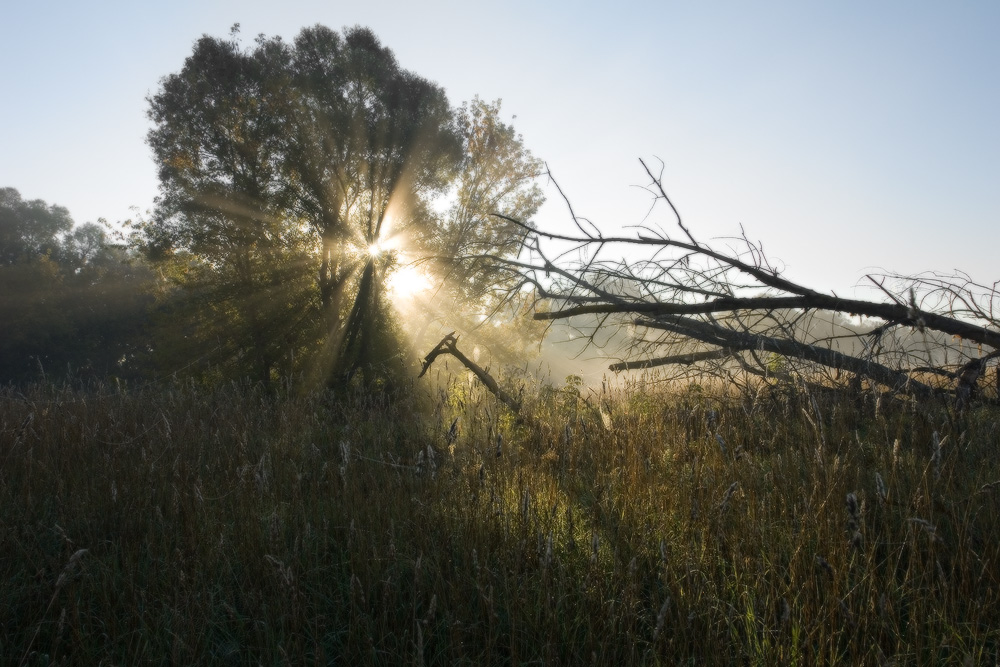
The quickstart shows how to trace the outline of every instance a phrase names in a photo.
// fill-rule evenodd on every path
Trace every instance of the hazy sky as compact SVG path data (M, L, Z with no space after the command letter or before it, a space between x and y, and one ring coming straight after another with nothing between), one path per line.
M443 86L454 104L473 97L500 98L534 154L546 160L578 212L610 232L641 221L649 200L636 186L647 182L637 158L663 159L665 186L694 232L703 239L736 235L740 224L788 268L789 276L818 288L845 291L875 267L902 272L965 270L981 282L1000 281L1000 2L618 2L463 2L179 0L170 3L5 1L0 24L0 185L69 208L76 222L130 218L130 207L149 208L156 193L155 170L146 144L146 96L155 91L162 76L179 70L199 35L225 36L236 21L247 43L258 33L292 38L304 26L321 23L334 28L358 24L371 27L405 67ZM536 220L542 227L565 228L566 213L549 188L550 201Z

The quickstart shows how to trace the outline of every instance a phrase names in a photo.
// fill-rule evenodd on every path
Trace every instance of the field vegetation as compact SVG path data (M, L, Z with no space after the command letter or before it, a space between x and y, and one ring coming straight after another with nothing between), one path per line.
M245 44L236 23L228 37L204 37L146 101L161 192L154 209L129 221L75 226L67 210L0 187L0 663L15 665L729 665L975 665L1000 662L999 420L1000 302L996 283L978 283L965 273L866 274L869 298L844 297L794 282L742 228L735 237L705 241L686 224L654 167L642 160L650 208L638 227L613 224L610 235L582 216L495 103L477 98L455 107L440 86L406 69L368 28L305 27L292 41L263 35ZM578 375L554 382L529 366L568 367L597 355L615 375L589 385ZM545 231L534 218L544 199L542 181L565 200L570 232Z
M589 388L573 377L553 388L507 377L525 407L519 421L473 378L437 372L401 396L282 393L234 383L207 389L190 382L154 388L34 386L0 392L0 652L6 664L350 664L643 665L993 664L1000 650L1000 472L996 407L980 404L959 415L945 404L882 398L873 393L832 397L785 385L736 396L717 386L655 384L647 378Z

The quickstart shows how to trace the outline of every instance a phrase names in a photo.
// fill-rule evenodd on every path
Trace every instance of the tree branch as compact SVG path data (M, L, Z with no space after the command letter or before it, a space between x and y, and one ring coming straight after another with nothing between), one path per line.
M637 325L680 333L705 343L739 349L752 349L775 353L783 356L799 358L832 368L845 370L868 377L877 382L894 390L924 398L930 398L938 393L934 388L913 379L907 374L872 361L863 360L831 349L818 347L793 340L754 334L744 331L735 331L689 318L676 316L654 319L636 319Z
M516 414L520 415L521 408L520 403L501 388L493 377L484 369L463 354L457 347L458 338L454 331L445 336L431 352L424 358L421 372L417 377L422 377L439 355L444 354L451 354L470 370L495 396Z

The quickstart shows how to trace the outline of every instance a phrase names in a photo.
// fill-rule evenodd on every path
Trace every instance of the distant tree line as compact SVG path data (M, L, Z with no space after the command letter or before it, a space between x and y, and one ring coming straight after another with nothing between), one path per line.
M18 382L46 377L135 377L141 374L147 357L153 299L150 288L154 279L150 267L119 244L112 243L105 225L88 223L75 228L67 209L37 200L24 201L16 188L0 188L0 381Z

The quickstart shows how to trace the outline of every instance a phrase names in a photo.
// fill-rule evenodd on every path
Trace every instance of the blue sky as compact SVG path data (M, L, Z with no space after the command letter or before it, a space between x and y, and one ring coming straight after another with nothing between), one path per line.
M786 266L789 276L817 288L845 292L875 267L906 273L963 269L982 282L1000 281L1000 126L1000 2L669 2L457 2L180 1L158 5L130 2L6 2L0 24L0 185L18 188L24 196L67 206L77 221L129 218L129 207L149 208L156 193L155 169L144 141L146 101L162 76L178 70L200 34L224 36L237 21L247 42L259 33L292 37L304 25L368 25L394 51L403 66L444 86L455 104L473 97L501 98L529 147L549 165L578 210L609 232L641 222L649 201L636 186L646 182L637 158L664 160L664 183L692 230L703 239L736 235L740 224ZM537 221L543 228L566 229L565 211L553 191Z

